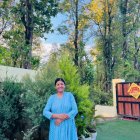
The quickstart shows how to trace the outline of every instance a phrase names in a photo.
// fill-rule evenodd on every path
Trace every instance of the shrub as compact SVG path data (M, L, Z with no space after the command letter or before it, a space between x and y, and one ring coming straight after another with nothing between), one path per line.
M47 139L48 135L49 127L49 120L48 120L44 118L42 113L43 109L45 106L49 96L55 92L54 83L54 81L57 76L57 67L54 67L53 63L49 62L39 70L35 78L35 80L33 80L29 77L25 77L23 80L23 85L25 90L26 88L26 92L24 95L24 101L25 107L26 117L29 118L28 122L30 122L30 127L29 127L27 132L24 132L24 140L33 139L40 139L42 140Z
M24 130L24 125L22 119L23 121L24 111L23 104L21 98L21 97L24 92L24 91L19 83L15 83L11 80L10 79L6 79L3 83L0 84L0 125L1 123L0 132L0 139L13 139L18 135L20 135L17 133L21 133L22 130Z
M91 88L90 91L90 97L91 99L94 103L95 105L99 104L97 105L112 105L113 104L112 95L112 94L107 93L98 88Z

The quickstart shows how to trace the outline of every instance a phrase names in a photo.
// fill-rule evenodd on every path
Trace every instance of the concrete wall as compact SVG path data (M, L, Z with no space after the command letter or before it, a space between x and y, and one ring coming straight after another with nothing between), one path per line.
M17 82L21 82L23 77L27 76L27 75L31 77L33 79L34 79L37 72L38 71L33 70L29 70L20 68L13 67L5 66L0 65L0 82L1 82L6 78L12 78L16 80Z
M106 118L112 118L117 117L117 114L116 107L112 106L106 106L100 105L96 105L95 108L96 112L95 110L95 116L100 115Z
M121 82L125 82L125 80L123 79L113 79L112 82L112 86L113 100L113 106L117 107L116 106L116 84Z

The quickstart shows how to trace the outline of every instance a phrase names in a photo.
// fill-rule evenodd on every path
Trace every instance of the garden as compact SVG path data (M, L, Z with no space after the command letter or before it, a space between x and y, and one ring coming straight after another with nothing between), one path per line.
M85 131L87 126L90 125L90 122L93 116L93 104L89 97L90 95L89 90L89 86L86 84L80 85L80 77L75 66L73 65L72 61L66 55L65 59L63 55L63 58L55 58L56 60L54 61L54 56L46 66L40 70L36 76L33 82L30 77L25 77L22 83L16 83L11 79L6 79L3 83L2 81L0 89L1 93L0 94L1 98L0 102L1 106L0 111L1 115L1 126L0 130L1 138L6 139L6 137L9 139L21 139L22 136L24 140L35 139L45 139L48 137L48 133L49 121L43 118L43 109L49 96L55 92L54 85L54 81L57 76L64 77L67 83L66 90L72 92L75 96L78 106L79 113L76 117L76 121L78 129L79 136ZM53 60L56 64L54 69L52 64Z
M0 66L5 66L6 79L2 80L4 73L0 74L0 140L48 140L49 128L49 121L43 115L43 109L49 97L56 92L54 82L57 77L62 77L66 82L66 91L72 92L76 100L78 108L78 113L75 119L79 140L89 139L92 134L97 131L97 140L139 140L140 136L138 132L140 128L139 122L119 120L109 121L99 124L95 122L103 116L95 116L95 105L113 105L112 88L112 79L124 79L129 82L140 81L140 14L140 4L138 0L79 0L5 0L0 2ZM23 76L21 81L18 81L16 76L8 76L8 67L33 71L37 72L34 78L29 75Z

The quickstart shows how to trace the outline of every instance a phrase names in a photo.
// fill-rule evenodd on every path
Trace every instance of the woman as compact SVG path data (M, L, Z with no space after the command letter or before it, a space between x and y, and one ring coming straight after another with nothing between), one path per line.
M75 125L75 121L74 119L76 115L78 112L76 103L73 94L69 92L64 92L65 86L65 81L61 78L57 78L55 81L55 85L57 93L53 95L50 96L46 105L43 111L43 115L50 120L50 125L49 140L78 140L76 127Z

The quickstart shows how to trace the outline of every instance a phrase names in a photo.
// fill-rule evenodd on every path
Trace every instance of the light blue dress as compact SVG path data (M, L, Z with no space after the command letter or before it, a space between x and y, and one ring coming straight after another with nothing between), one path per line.
M49 140L78 140L77 133L77 131L75 123L75 117L78 112L77 107L73 94L69 92L64 92L64 93L62 97L63 98L59 98L56 94L50 96L46 105L43 111L43 115L47 118L50 119L50 127L49 136ZM59 126L55 125L55 119L51 118L52 114L65 114L69 115L69 119L65 120L58 125Z

